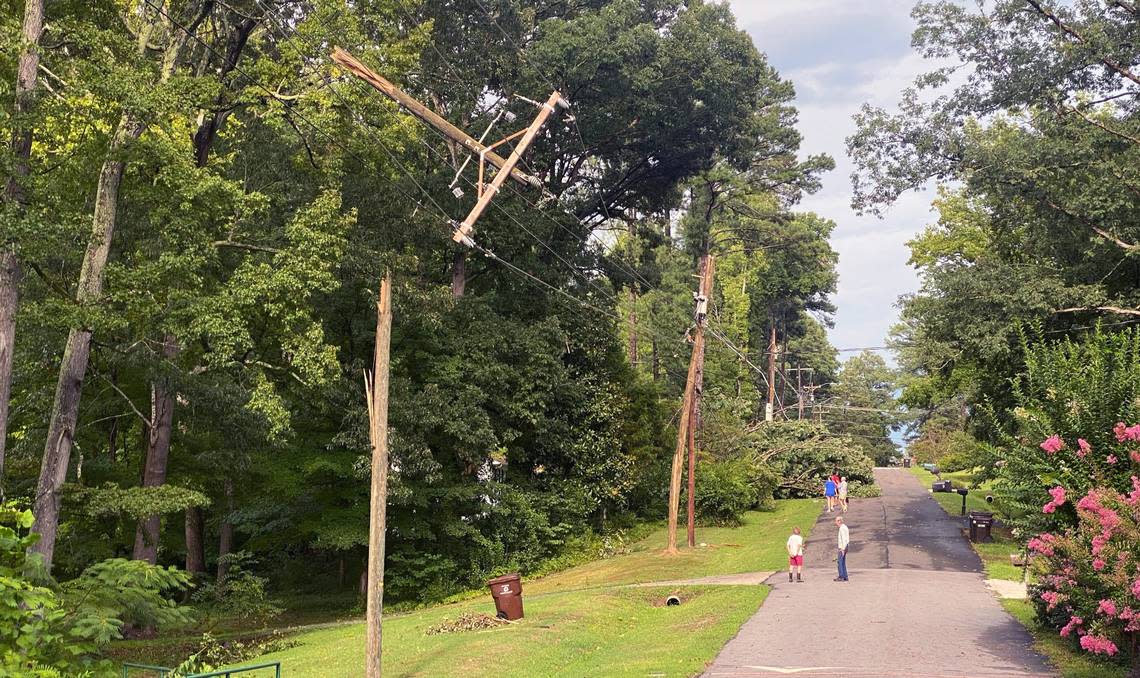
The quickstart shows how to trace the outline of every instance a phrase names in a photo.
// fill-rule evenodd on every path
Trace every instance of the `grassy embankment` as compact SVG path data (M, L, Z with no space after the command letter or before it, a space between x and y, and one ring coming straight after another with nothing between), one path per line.
M588 563L535 580L524 580L525 619L489 630L427 635L428 628L468 613L495 614L489 595L384 618L384 673L388 676L476 677L481 676L577 676L581 675L634 676L689 676L698 674L748 617L756 611L769 591L765 586L682 585L630 587L624 585L783 569L786 565L783 543L794 525L809 533L822 507L821 500L780 500L774 511L748 513L741 527L699 529L697 539L707 545L669 557L660 554L665 543L665 528L658 528L621 555ZM359 677L364 659L363 623L352 623L298 634L296 647L245 662L281 661L284 672L292 678ZM676 591L685 602L677 607L662 606L665 596Z
M1125 678L1127 671L1126 667L1107 663L1077 649L1071 639L1061 638L1055 629L1042 627L1037 620L1031 602L1023 600L1006 599L1001 601L1004 608L1023 625L1034 637L1036 650L1047 657L1054 666L1060 671L1062 678Z

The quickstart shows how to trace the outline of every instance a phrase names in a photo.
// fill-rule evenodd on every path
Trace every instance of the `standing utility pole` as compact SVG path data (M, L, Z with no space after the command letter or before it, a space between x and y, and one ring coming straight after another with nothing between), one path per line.
M773 321L770 333L770 339L768 347L768 369L767 373L768 387L767 400L765 408L765 421L773 421L774 417L774 410L776 387L776 371L777 337L775 324Z
M689 543L691 547L694 542L695 447L694 430L697 420L701 384L703 380L704 337L708 300L712 292L714 269L714 258L706 254L701 259L701 280L698 292L695 296L695 326L693 336L693 346L682 406L676 447L672 464L668 516L668 535L667 554L677 554L677 530L682 472L687 448L689 453L689 491L688 495Z
M391 276L388 272L382 282L377 308L377 319L373 374L364 373L372 458L371 467L369 542L367 572L366 635L366 678L381 678L382 638L382 610L383 604L387 485L389 465L388 458L388 420L389 360L392 317L391 304Z

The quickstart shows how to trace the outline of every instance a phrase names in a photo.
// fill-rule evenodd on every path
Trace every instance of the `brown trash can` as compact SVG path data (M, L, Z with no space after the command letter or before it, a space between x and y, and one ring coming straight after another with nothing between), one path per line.
M991 530L994 520L992 512L972 511L968 515L969 523L969 533L971 542L993 542Z
M496 606L496 616L501 619L514 620L520 619L524 617L522 598L521 577L517 572L496 578L487 582Z

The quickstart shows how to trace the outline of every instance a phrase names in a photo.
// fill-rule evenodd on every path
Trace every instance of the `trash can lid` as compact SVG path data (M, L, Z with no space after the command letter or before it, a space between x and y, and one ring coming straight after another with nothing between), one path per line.
M505 583L513 581L517 581L521 579L520 573L511 573L489 580L486 585L493 585L501 583Z

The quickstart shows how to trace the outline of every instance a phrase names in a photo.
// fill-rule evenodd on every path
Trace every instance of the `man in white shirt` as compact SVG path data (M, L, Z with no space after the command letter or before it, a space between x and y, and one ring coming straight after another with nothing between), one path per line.
M786 545L786 549L789 556L789 582L793 582L793 570L795 570L796 577L796 581L803 583L802 573L804 542L799 527L793 527L793 534L789 536Z
M846 565L846 555L850 540L848 527L844 523L842 517L835 517L835 523L838 527L837 543L838 551L837 555L838 575L835 581L848 581L848 575Z

